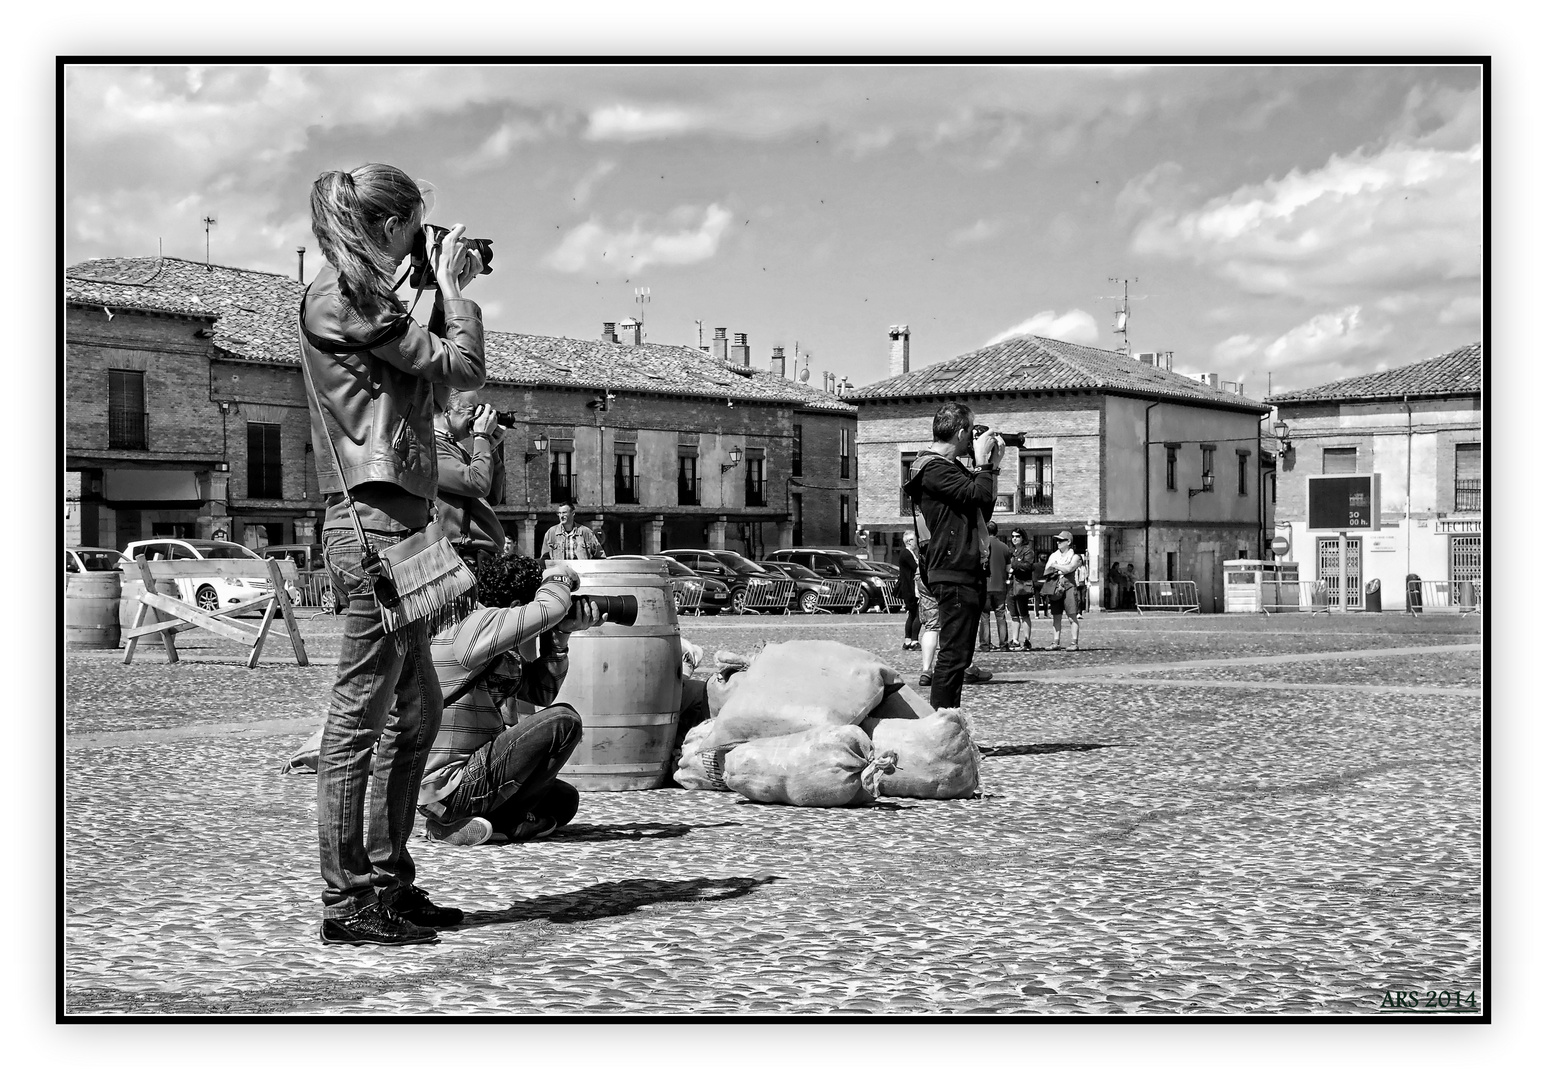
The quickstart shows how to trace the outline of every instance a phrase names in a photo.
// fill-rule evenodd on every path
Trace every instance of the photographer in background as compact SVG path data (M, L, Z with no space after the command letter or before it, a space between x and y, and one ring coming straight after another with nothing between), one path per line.
M437 400L445 399L443 408L437 410L434 419L437 462L437 483L436 502L444 534L471 568L481 555L500 555L505 546L505 532L493 509L490 500L502 456L500 448L506 429L499 424L494 406L479 403L477 393L472 391L438 392Z
M545 564L574 560L606 558L603 545L592 530L577 523L577 503L570 497L558 503L560 522L546 531L540 547L539 556Z
M991 674L972 665L980 615L986 604L988 555L986 522L994 511L996 480L1004 445L994 432L986 428L975 436L973 411L959 402L944 404L934 416L932 447L915 458L903 490L912 501L922 547L920 575L938 605L940 618L939 653L932 676L930 703L933 708L959 707L962 682L987 682ZM971 452L977 465L969 470L958 459Z
M433 638L431 646L436 675L446 700L439 733L430 751L418 797L430 840L469 847L493 840L517 842L541 838L573 819L578 807L578 790L556 777L580 741L583 721L569 705L555 702L568 670L568 634L597 625L602 619L595 601L570 595L580 582L574 571L563 565L542 570L536 560L516 554L483 558L477 568L479 605L454 629ZM517 699L540 707L536 713L522 718L516 712Z

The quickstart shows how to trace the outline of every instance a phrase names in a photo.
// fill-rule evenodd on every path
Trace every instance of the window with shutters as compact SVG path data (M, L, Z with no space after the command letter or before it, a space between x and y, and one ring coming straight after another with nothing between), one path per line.
M616 453L614 483L615 501L620 504L638 504L638 496L635 467L636 457L634 453Z
M1177 465L1179 444L1166 444L1165 482L1166 489L1172 491L1177 490Z
M803 435L801 424L793 424L793 433L791 475L798 477L803 475L802 467Z
M147 450L147 417L144 394L144 373L140 371L109 369L108 448Z
M574 500L573 452L568 450L551 450L550 455L550 499L554 504Z
M850 478L850 461L852 450L852 433L846 428L840 428L840 478L845 479Z
M1356 447L1328 447L1323 449L1323 474L1330 475L1358 473L1358 452Z
M1238 465L1237 473L1238 485L1238 495L1245 496L1249 494L1248 478L1249 472L1249 452L1242 451L1237 453Z
M254 499L283 499L280 445L280 425L275 423L251 423L247 423L247 497Z
M1482 494L1481 459L1481 448L1479 442L1456 445L1455 470L1455 491L1454 510L1458 512L1476 512L1481 510Z
M840 497L839 545L844 546L849 545L851 541L850 502L849 496L845 495Z

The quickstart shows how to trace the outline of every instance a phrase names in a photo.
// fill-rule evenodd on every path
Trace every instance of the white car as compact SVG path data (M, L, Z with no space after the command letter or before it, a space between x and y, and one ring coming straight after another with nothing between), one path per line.
M242 545L226 541L164 538L131 542L124 550L122 566L134 581L134 561L137 555L149 561L184 559L195 560L252 560L255 571L260 571L262 558ZM207 611L219 611L251 601L270 591L269 579L260 572L250 574L213 576L206 578L179 578L178 583L181 600Z

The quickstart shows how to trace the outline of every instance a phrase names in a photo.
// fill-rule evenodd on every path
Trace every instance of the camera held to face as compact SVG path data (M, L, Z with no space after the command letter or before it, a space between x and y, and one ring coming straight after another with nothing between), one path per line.
M509 410L495 410L495 416L496 422L501 426L507 428L514 428L520 421L520 417L515 411Z
M1020 433L996 433L996 437L1002 446L1025 447L1025 432ZM971 436L975 439L990 430L987 425L978 424L973 426Z
M633 626L637 618L638 610L638 598L631 594L574 593L571 600L589 599L599 610L605 621L620 626ZM571 615L575 610L572 605Z
M439 255L441 244L450 230L446 227L430 224L424 226L434 234L433 248L427 243L424 228L416 234L411 255L410 287L420 289L433 286L435 282L433 263ZM480 238L466 238L465 242L469 251L477 251L482 261L481 275L492 274L492 240Z

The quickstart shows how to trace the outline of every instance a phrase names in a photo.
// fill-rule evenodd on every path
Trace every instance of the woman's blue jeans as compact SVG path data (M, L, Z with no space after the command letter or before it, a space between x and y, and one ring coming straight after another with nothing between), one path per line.
M444 699L431 660L428 634L421 623L395 636L385 632L369 576L361 572L362 548L353 529L328 529L323 534L324 553L336 596L347 597L340 657L318 757L318 827L325 918L345 918L381 900L389 902L396 891L413 883L414 866L406 846L414 826L418 792L428 754L439 727ZM385 547L402 538L367 532L374 547Z

